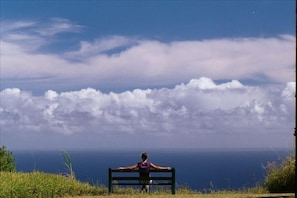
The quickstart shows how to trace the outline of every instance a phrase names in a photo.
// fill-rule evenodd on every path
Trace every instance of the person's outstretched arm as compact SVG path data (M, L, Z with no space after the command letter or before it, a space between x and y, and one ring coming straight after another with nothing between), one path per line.
M133 170L138 168L138 164L135 164L135 165L124 167L119 167L118 170Z
M151 162L151 167L155 168L153 169L162 170L171 170L171 167L166 167L158 166L152 163Z

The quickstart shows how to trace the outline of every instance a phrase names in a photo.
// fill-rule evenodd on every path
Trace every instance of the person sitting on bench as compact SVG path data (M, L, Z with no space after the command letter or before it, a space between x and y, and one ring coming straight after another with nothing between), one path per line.
M148 154L149 153L145 152L141 154L141 157L142 161L138 163L131 166L125 167L119 167L118 170L133 170L138 169L139 171L139 177L140 177L139 181L142 186L141 192L149 192L149 188L150 180L149 182L150 173L151 172L149 172L151 168L159 170L171 170L171 167L166 167L158 166L148 161Z

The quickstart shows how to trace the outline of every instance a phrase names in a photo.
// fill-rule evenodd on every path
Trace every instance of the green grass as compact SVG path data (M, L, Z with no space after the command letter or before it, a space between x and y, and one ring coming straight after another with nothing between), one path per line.
M270 194L262 187L249 188L238 191L211 191L208 193L197 192L185 187L178 188L175 195L171 195L171 191L163 188L155 189L150 195L142 194L137 190L133 188L120 188L116 187L113 194L108 195L107 187L103 186L93 186L87 183L83 183L71 178L56 174L52 174L35 171L30 173L16 172L0 172L0 198L38 198L61 197L91 198L101 198L105 197L112 198L138 198L142 197L165 198L172 198L170 197L179 198L229 198L266 197L294 197L294 194Z
M106 188L102 187L91 186L90 184L80 182L76 180L71 179L61 175L38 172L25 173L19 172L0 172L0 198L15 197L31 198L34 197L58 197L69 196L94 195L98 195L106 193Z

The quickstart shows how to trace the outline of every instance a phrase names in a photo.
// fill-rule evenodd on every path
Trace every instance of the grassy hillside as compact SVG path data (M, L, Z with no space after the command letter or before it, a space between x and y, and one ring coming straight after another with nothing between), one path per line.
M39 172L26 173L18 172L0 172L0 198L13 197L50 197L61 197L69 195L69 196L84 195L98 195L106 193L106 189L103 187L97 187L84 183L74 180L68 178L64 176Z
M224 191L207 193L207 194L196 192L186 188L177 189L177 195L171 195L170 191L165 191L161 189L159 191L155 191L149 195L142 194L137 190L130 188L115 188L114 194L108 195L106 186L93 186L87 183L83 183L66 177L61 175L38 172L25 173L21 172L0 172L0 198L16 198L20 197L25 198L44 197L42 198L53 197L65 197L88 198L101 198L105 197L112 198L138 198L142 197L163 198L172 198L170 197L179 198L229 198L266 197L294 197L294 194L269 194L267 191L260 187L238 191Z

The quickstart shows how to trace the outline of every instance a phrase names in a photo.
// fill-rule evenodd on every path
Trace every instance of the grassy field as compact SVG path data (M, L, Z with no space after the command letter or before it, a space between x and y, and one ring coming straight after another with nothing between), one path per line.
M171 195L170 190L159 189L154 191L150 194L141 194L139 191L132 188L115 188L114 193L109 195L108 192L107 187L103 186L93 186L87 183L83 183L66 177L61 175L45 173L36 171L36 172L25 173L19 172L0 172L0 198L16 198L20 197L25 198L35 198L43 197L41 198L54 197L60 197L93 198L138 198L142 197L161 198L228 198L245 198L252 197L250 198L267 197L295 197L294 194L270 194L264 189L260 187L238 191L225 191L206 193L196 192L186 188L177 189L176 195Z

